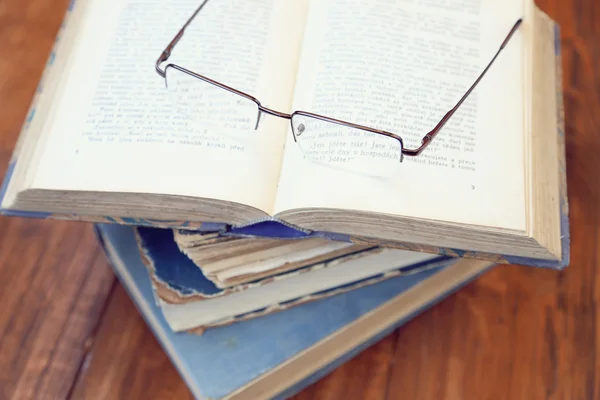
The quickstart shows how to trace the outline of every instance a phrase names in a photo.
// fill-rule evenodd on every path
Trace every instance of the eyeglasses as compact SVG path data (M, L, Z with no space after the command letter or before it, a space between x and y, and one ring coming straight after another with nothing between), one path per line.
M184 34L186 29L209 1L204 0L185 23L158 58L155 65L156 72L165 79L166 87L175 86L184 101L195 99L200 107L195 108L193 112L202 112L208 124L232 130L257 130L263 114L290 120L292 134L295 142L300 144L302 151L311 158L318 160L331 159L332 152L326 153L332 146L353 147L347 143L340 145L340 141L349 140L357 146L370 148L361 151L348 154L337 152L338 158L354 157L358 154L367 158L370 163L380 160L397 163L402 161L404 156L418 156L425 150L476 87L505 47L523 20L517 20L491 60L473 83L457 102L421 140L421 144L415 148L405 148L402 137L394 133L310 112L298 110L288 113L263 106L260 101L251 95L176 64L170 63L161 67L169 58L173 50ZM369 140L368 146L362 140L368 136ZM166 78L172 72L172 77Z

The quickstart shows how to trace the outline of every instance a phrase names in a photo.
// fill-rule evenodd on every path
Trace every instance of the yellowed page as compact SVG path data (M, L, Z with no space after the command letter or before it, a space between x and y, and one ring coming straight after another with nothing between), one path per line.
M32 181L33 188L170 194L203 197L242 203L269 212L273 206L287 121L274 118L262 118L260 129L239 133L231 137L225 132L201 133L202 126L183 125L163 79L154 70L155 60L201 2L193 0L90 0L82 29L73 47L68 80L56 101L58 105L47 125L49 138ZM305 14L306 1L284 2L273 0L210 0L187 30L168 61L248 92L270 107L287 109L290 105Z
M405 148L418 148L421 139L459 99L492 58L512 26L522 15L522 1L490 2L481 0L445 1L378 0L362 1L319 0L310 3L306 32L296 85L294 108L374 127L402 135ZM303 158L300 148L288 134L275 212L310 207L360 210L519 230L525 229L525 200L523 128L524 120L522 69L522 33L518 31L474 92L426 150L417 158L406 156L390 176L367 176Z

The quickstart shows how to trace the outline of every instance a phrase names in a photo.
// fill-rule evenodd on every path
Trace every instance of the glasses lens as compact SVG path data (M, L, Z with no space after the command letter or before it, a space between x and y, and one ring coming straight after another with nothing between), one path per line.
M258 107L255 102L237 94L224 89L173 67L168 67L166 71L166 80L168 95L170 99L170 105L175 111L181 122L191 128L196 132L209 134L220 133L226 136L233 136L237 137L241 134L248 134L255 130L258 117Z
M345 125L323 120L312 116L294 114L292 118L292 128L298 145L305 158L315 162L341 169L368 175L385 176L394 172L400 165L402 148L400 141L390 137Z

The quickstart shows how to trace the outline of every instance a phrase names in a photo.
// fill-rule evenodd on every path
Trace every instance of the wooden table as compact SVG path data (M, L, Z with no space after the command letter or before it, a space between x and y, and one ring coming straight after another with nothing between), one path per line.
M539 0L539 6L562 25L569 189L572 231L572 262L567 271L559 272L512 266L499 267L415 319L299 395L296 399L442 399L600 399L600 320L598 316L600 244L600 7L598 0ZM90 224L0 217L0 399L48 398L141 399L190 398L189 392L112 273L96 243ZM0 162L4 169L69 0L0 0Z

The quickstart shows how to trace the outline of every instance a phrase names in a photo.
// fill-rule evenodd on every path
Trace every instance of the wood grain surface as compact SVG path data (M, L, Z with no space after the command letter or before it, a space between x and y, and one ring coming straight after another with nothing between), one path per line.
M572 261L567 271L559 272L512 266L500 266L413 320L320 381L295 396L295 400L322 399L600 399L600 331L597 302L600 298L600 278L597 274L600 251L600 5L598 0L538 0L539 6L561 25L563 46L568 180L572 230ZM0 217L0 399L189 399L190 393L104 260L89 224ZM69 0L0 0L0 161L3 173Z

